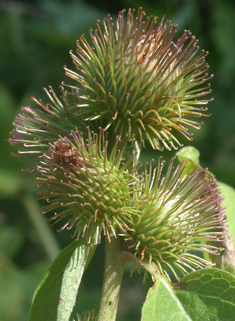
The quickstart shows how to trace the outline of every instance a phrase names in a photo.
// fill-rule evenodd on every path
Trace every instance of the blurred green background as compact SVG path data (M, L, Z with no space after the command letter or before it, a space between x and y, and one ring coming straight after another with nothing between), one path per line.
M42 88L52 85L57 93L61 81L65 80L63 66L74 68L70 58L69 49L76 50L76 40L84 33L89 39L89 27L95 28L96 19L102 20L108 12L115 19L119 10L130 7L138 9L141 5L148 15L156 15L160 19L165 15L167 19L179 25L179 30L190 29L199 39L199 46L210 52L207 60L214 77L211 81L214 100L209 105L210 118L205 118L205 124L200 131L195 131L193 145L200 150L202 164L215 174L218 179L235 187L235 58L235 1L215 0L167 0L163 1L145 0L111 0L64 1L56 0L25 0L23 1L0 1L0 134L1 138L0 147L0 320L9 321L22 321L27 319L33 293L41 277L59 251L71 242L71 233L56 233L58 226L50 228L41 213L39 203L36 199L33 185L30 179L21 179L18 172L23 164L9 154L15 150L7 141L15 117L20 111L21 106L32 105L29 97L33 96L47 100ZM118 321L139 320L141 308L149 284L142 286L142 276L136 274L130 279L128 267L124 277ZM98 309L102 274L104 249L101 244L85 275L78 299L78 312L94 308ZM144 152L143 159L157 158L160 154L147 148ZM164 152L164 157L169 159L175 152ZM183 140L184 145L189 145L189 141Z

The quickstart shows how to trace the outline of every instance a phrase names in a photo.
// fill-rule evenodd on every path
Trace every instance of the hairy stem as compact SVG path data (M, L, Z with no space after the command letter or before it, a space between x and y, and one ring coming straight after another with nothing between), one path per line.
M107 237L106 239L105 250L105 264L103 284L101 301L100 308L97 321L115 321L117 312L120 292L123 274L125 266L128 262L132 261L131 254L127 252L121 252L120 245L120 240L113 237L110 243Z

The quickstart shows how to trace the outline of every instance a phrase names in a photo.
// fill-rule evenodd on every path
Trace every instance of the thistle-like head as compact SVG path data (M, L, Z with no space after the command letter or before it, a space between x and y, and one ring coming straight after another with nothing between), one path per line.
M177 26L163 20L158 23L156 17L146 17L144 12L140 10L135 18L133 10L129 10L126 18L123 10L119 13L116 23L112 23L112 18L108 15L104 22L103 30L98 21L96 31L90 31L92 45L90 45L83 35L78 43L77 55L71 53L72 58L79 72L75 72L65 68L67 75L77 81L80 85L77 107L81 109L81 116L95 128L101 127L115 135L119 135L124 142L130 141L136 143L140 148L147 139L154 149L175 148L181 144L174 135L176 130L191 140L188 126L200 128L201 124L191 118L203 117L206 110L205 106L210 99L201 98L210 92L208 84L203 84L212 77L207 75L208 65L205 61L207 53L203 51L199 52L198 41L189 31L184 31L182 35L177 37Z
M153 262L164 275L169 267L177 276L176 269L186 274L186 268L193 269L206 266L207 262L191 252L196 251L218 253L218 247L211 245L212 240L219 241L223 238L225 223L219 190L213 177L204 170L196 170L182 179L183 163L172 173L173 160L171 161L165 177L161 179L163 163L159 163L154 179L147 171L142 175L137 173L136 163L142 146L148 140L154 149L175 148L180 144L173 131L179 132L191 140L188 126L199 128L201 124L192 119L204 116L205 106L209 100L202 97L210 92L209 86L204 83L211 77L207 75L208 65L205 61L206 53L197 47L198 41L187 31L177 38L177 26L163 20L158 23L156 17L147 17L141 9L135 17L134 11L129 10L125 21L124 11L120 12L114 25L109 15L104 21L103 31L98 21L95 32L90 31L92 45L82 36L78 44L77 55L70 53L77 68L77 73L66 68L66 74L78 82L73 86L64 84L61 88L62 98L59 99L53 90L46 91L50 101L46 104L33 98L38 107L23 107L23 113L17 116L10 144L19 146L18 155L32 160L32 170L36 175L36 183L39 187L39 196L47 201L48 205L44 207L44 212L53 212L52 221L66 220L62 228L74 228L75 237L86 237L88 242L99 243L102 230L111 240L110 236L121 237L128 242L128 250L144 262ZM134 156L124 160L125 144L133 143L137 152Z
M129 202L133 193L133 186L137 183L138 179L135 174L137 167L126 170L132 161L132 157L125 163L123 159L123 150L118 150L118 138L112 149L112 153L108 154L108 143L102 130L99 135L93 134L88 129L88 138L86 141L79 132L72 132L70 137L61 137L53 144L49 144L47 153L44 153L37 168L37 177L35 181L39 188L39 198L46 200L48 204L43 209L43 213L52 212L52 217L48 220L57 222L61 220L66 220L61 229L74 229L75 238L86 237L87 242L100 243L102 230L109 240L111 235L117 237L118 231L124 231L132 226L131 217L132 208L129 208Z
M90 31L92 44L90 45L83 35L78 43L77 55L70 53L77 68L77 72L65 68L66 74L77 81L74 86L62 84L61 88L62 98L58 98L52 88L46 90L50 103L44 103L40 100L33 98L38 106L32 107L23 107L23 113L18 115L14 124L15 128L12 132L11 144L21 147L17 155L31 158L34 164L38 163L39 157L47 150L49 142L53 143L58 140L59 136L69 136L72 130L77 130L87 136L87 125L95 132L99 133L99 128L109 132L109 140L114 143L118 134L123 146L128 142L132 142L139 152L145 141L149 141L153 148L162 150L164 146L168 149L175 148L181 144L175 136L176 131L191 139L188 127L200 128L201 124L192 119L205 116L205 106L210 99L202 98L210 92L209 85L204 85L210 77L207 73L208 65L205 61L207 53L203 51L199 52L198 41L189 31L184 31L182 35L177 37L177 26L163 20L158 23L156 17L146 17L144 12L140 10L135 18L133 10L129 10L126 18L123 10L119 14L115 25L109 15L105 20L103 31L98 21L97 28L94 32Z
M173 159L171 160L165 176L162 177L163 162L159 160L158 167L152 174L146 171L143 182L135 195L138 216L133 216L132 228L128 230L122 235L129 244L129 248L141 261L149 263L153 262L161 273L168 276L170 269L178 279L178 272L185 274L189 270L193 270L206 267L210 263L194 252L210 253L215 255L220 253L222 249L222 243L226 229L226 220L222 203L222 199L214 177L208 174L207 170L195 168L193 172L189 175L182 177L182 173L186 165L183 161L173 172ZM217 246L221 243L221 249Z

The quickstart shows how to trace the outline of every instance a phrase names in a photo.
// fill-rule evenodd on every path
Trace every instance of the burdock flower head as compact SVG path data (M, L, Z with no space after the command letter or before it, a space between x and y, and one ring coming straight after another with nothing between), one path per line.
M224 231L224 220L220 194L213 177L203 170L194 170L189 176L181 177L185 165L182 164L172 173L173 161L171 161L165 177L161 180L162 162L152 176L151 171L138 174L137 158L145 141L149 141L154 149L175 148L181 144L174 135L174 129L190 139L188 126L199 128L201 124L190 118L202 116L207 109L203 107L209 100L200 98L210 92L209 85L203 85L209 78L207 72L208 66L205 62L206 52L198 53L197 40L186 30L180 37L176 38L177 26L163 20L157 23L157 18L145 17L145 13L140 10L135 18L133 11L129 9L125 23L124 10L119 14L115 25L109 16L104 20L104 31L97 22L97 30L91 31L92 45L82 36L77 51L77 56L71 53L77 72L66 69L66 74L77 81L75 86L62 84L62 98L58 98L52 88L46 92L50 100L48 104L34 98L38 108L24 107L22 114L17 116L12 134L11 144L20 146L17 156L25 156L32 164L30 171L36 173L36 183L39 187L39 197L47 201L44 212L54 212L50 220L57 222L63 220L62 228L74 229L75 238L85 237L88 242L100 243L102 230L109 240L120 237L125 244L125 248L143 262L153 262L162 274L167 274L168 267L177 275L177 269L186 274L186 268L193 269L206 266L206 261L191 252L196 251L218 253L218 247L211 245L211 241L221 241ZM126 147L134 146L135 151L131 157L127 157Z
M195 168L191 174L181 177L186 164L183 161L173 172L173 159L171 160L168 168L165 177L161 177L164 161L163 163L159 157L158 168L153 171L153 175L146 170L143 181L140 188L134 197L140 201L136 203L136 208L139 215L132 217L133 221L133 226L122 235L129 244L129 249L143 262L154 263L159 272L169 277L169 271L173 272L177 280L179 272L185 274L189 270L193 270L206 267L210 263L195 252L209 253L216 255L220 254L222 247L218 248L217 245L222 243L226 229L225 224L226 219L222 205L222 199L214 177L208 174L207 170Z
M104 21L104 31L97 22L97 30L91 31L92 47L83 36L78 43L77 56L71 53L72 58L78 70L77 72L65 68L66 74L77 81L74 86L66 84L61 85L62 99L58 98L53 89L45 90L50 101L46 103L34 98L37 108L23 107L23 113L18 116L14 124L16 128L12 133L11 144L20 146L18 156L25 156L35 164L48 148L48 142L54 143L60 136L68 136L72 130L77 129L87 137L87 125L95 132L99 132L99 128L109 132L109 140L114 143L118 134L123 146L128 142L132 143L139 153L146 140L156 149L162 150L164 146L168 149L177 147L180 143L175 135L176 130L191 140L191 135L188 130L189 126L199 128L201 124L192 119L204 116L205 106L209 100L201 98L210 92L209 85L203 84L211 77L207 75L208 65L205 61L206 54L203 50L199 53L196 38L188 31L184 31L181 36L177 39L177 26L163 20L157 24L157 17L145 17L145 13L140 10L135 18L133 10L129 10L125 21L124 11L120 11L115 25L109 15Z
M202 107L210 100L200 98L209 93L209 85L202 85L211 77L207 75L208 65L205 61L207 53L203 51L198 54L198 40L188 31L184 31L181 36L177 38L177 26L163 20L159 24L156 17L145 17L145 13L140 10L135 18L133 12L129 9L125 23L124 11L120 11L115 25L109 15L104 21L104 31L97 22L97 28L94 32L90 31L92 42L91 47L83 35L78 43L77 56L71 53L72 58L78 70L77 73L66 68L66 74L82 85L78 93L79 99L76 106L81 109L82 118L93 123L94 128L102 127L115 135L119 134L124 141L131 141L139 150L147 139L154 149L162 150L164 146L168 149L175 148L181 143L175 138L173 129L190 139L191 135L188 131L188 126L199 128L201 124L190 118L202 116L206 108Z
M134 187L139 179L133 175L138 168L134 167L128 171L127 167L132 162L132 158L125 162L123 159L123 151L118 150L118 139L113 147L110 155L108 155L108 143L105 139L104 133L96 134L92 134L88 130L88 138L86 141L79 132L72 132L69 140L67 137L60 137L54 144L50 144L48 152L44 154L37 169L37 174L36 182L41 188L38 194L41 199L45 199L48 204L43 209L43 213L54 212L52 217L48 220L57 222L63 219L67 219L61 229L62 230L66 228L70 229L74 228L74 235L76 238L85 237L88 243L92 242L96 244L100 243L102 230L109 240L111 235L117 237L118 231L125 231L131 224L131 214L134 210L128 207Z

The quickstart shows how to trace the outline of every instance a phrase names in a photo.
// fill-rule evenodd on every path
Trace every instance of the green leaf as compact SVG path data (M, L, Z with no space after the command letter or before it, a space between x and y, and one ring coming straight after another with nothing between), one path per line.
M194 162L195 166L194 167L199 164L199 158L200 154L198 150L194 147L192 146L188 146L180 149L176 154L176 155L181 162L186 159L190 160L190 161Z
M183 278L181 283L176 288L163 277L159 277L156 283L149 291L144 305L142 311L142 321L153 321L157 320L166 321L172 320L177 321L191 320L192 321L230 321L234 320L235 312L235 277L229 273L218 269L213 268L211 269L203 269L189 274Z
M186 312L183 307L180 301L175 294L173 286L165 277L159 276L156 282L153 287L149 290L147 295L146 300L142 309L142 314L141 321L182 321L191 320L191 319Z
M220 182L218 182L218 184L223 196L225 197L223 201L223 206L226 207L225 213L227 217L229 230L234 240L235 240L235 200L235 189L228 185L224 183Z
M225 236L225 240L222 245L224 249L220 258L220 262L219 263L222 269L223 269L235 275L235 248L234 250L235 244L234 245L235 235L235 201L234 203L235 195L235 190L230 186L224 183L220 182L218 182L219 188L221 189L222 195L223 197L224 195L223 205L225 208L225 213L227 217L228 229L229 229Z
M200 154L198 150L195 148L191 146L189 146L187 147L181 148L176 154L177 157L180 163L184 161L188 162L187 163L187 167L184 170L182 174L183 177L186 174L190 174L193 170L195 167L199 165L199 158ZM198 169L199 170L203 167L199 166Z
M189 274L182 279L181 287L184 290L176 290L176 295L182 304L186 313L190 316L191 320L210 321L230 321L234 320L235 312L235 277L229 273L218 269L213 268L211 269L204 269Z
M71 243L70 245L63 250L53 263L44 276L38 286L35 292L30 312L29 321L40 321L69 320L69 317L76 299L77 292L83 273L88 265L94 254L96 246L91 244L87 244L84 240L80 240Z
M85 244L76 248L71 257L69 262L66 267L64 272L61 286L60 299L60 303L58 307L57 314L57 320L60 321L68 320L73 310L76 301L76 297L81 280L85 269L89 251L86 250L89 245Z

